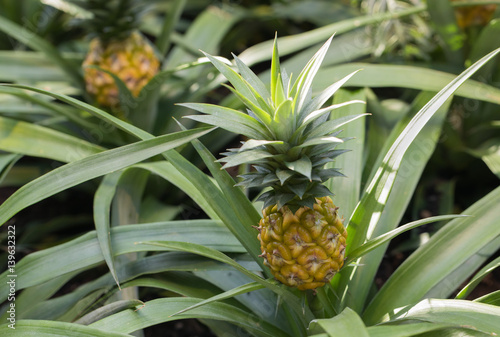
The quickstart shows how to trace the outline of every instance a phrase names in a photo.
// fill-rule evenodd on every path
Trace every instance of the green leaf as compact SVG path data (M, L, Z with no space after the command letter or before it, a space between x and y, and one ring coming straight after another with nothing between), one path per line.
M134 244L138 241L159 240L175 240L195 243L228 252L242 253L246 251L230 232L221 223L210 220L195 220L191 221L176 221L147 224L120 226L111 228L112 250L116 256L128 253L151 250L151 246L140 245ZM48 281L60 275L87 268L100 263L104 260L95 231L91 231L86 234L68 242L26 256L16 264L16 273L18 277L15 289L19 290ZM8 284L0 284L0 300L6 300L8 293ZM5 278L9 275L6 270L0 277Z
M455 299L465 299L476 287L480 282L496 268L500 267L500 256L489 263L480 270L476 274L468 284L456 295Z
M303 125L306 125L329 112L335 109L338 109L347 106L351 104L358 103L365 104L365 102L363 101L358 100L356 101L349 101L336 104L330 106L322 109L313 111L306 116L303 121Z
M280 61L279 57L277 36L276 35L273 42L271 64L271 77L270 82L271 98L275 105L280 104L282 100L287 98L287 96L283 89L283 85L281 77Z
M141 139L149 139L153 138L153 136L139 128L136 127L123 121L118 118L113 116L106 112L91 105L78 100L69 96L55 93L37 88L29 86L23 85L14 85L0 84L0 86L6 86L10 89L15 88L28 90L46 95L62 101L85 111L92 115L104 120L113 126L114 126ZM18 91L22 94L24 92Z
M262 123L262 125L266 126L271 125L272 120L270 114L264 110L257 104L256 104L250 100L247 96L245 96L240 92L231 87L227 86L223 84L223 86L227 88L228 89L240 99L247 107L249 109L253 112Z
M305 176L310 180L311 180L312 167L312 163L308 157L301 157L301 158L293 162L285 162L286 166L291 170L299 173Z
M478 302L494 305L496 306L500 306L500 290L498 290L491 293L478 298L473 301Z
M392 319L401 320L401 319L414 320L419 320L441 324L455 324L459 323L462 327L468 327L485 333L489 335L494 335L500 333L500 308L496 306L475 302L460 300L426 299L413 306L406 308L394 315Z
M223 128L231 132L240 133L249 137L258 139L267 138L268 132L261 124L251 117L237 110L215 105L199 103L185 103L177 105L182 106L208 114L212 116L184 116L187 118L195 120Z
M433 24L438 34L443 42L442 46L448 63L461 67L464 63L464 53L463 49L465 40L465 36L461 31L456 22L456 15L450 1L446 0L435 0L427 3L427 7Z
M397 269L371 301L364 313L363 318L369 324L379 321L385 313L389 313L394 309L419 301L431 288L446 277L469 258L500 234L500 229L497 220L500 215L500 210L496 206L500 201L500 186L464 211L469 217L454 219L432 236L426 244L418 249Z
M419 336L427 332L441 330L452 327L458 327L457 325L451 324L441 324L422 322L417 323L405 323L398 325L390 324L392 325L379 325L368 327L367 329L370 337L402 337Z
M346 86L353 87L368 87L372 88L389 87L398 87L415 89L427 91L439 91L450 82L455 79L456 75L430 69L420 67L403 65L379 64L353 63L330 67L324 67L315 79L315 87L320 88L328 87L333 81L338 80L358 69L363 69L350 79ZM468 98L480 100L493 103L500 104L500 89L473 80L469 80L464 83L456 90L455 95Z
M16 51L0 51L0 81L5 82L13 82L46 81L63 82L67 80L67 75L43 54L38 52L14 50Z
M299 117L299 124L311 113L321 108L326 102L329 99L353 76L360 70L356 70L350 74L330 85L310 101L309 102L302 111ZM338 102L340 104L350 100L343 100Z
M479 148L467 150L468 152L476 157L481 158L495 175L500 178L500 138L492 138L484 142Z
M114 314L127 309L135 309L139 310L141 309L136 307L141 307L145 305L145 303L139 300L133 299L131 300L124 300L113 302L109 304L99 308L87 314L76 321L75 323L85 325L89 325L97 321Z
M164 67L167 69L195 60L200 49L212 54L217 52L220 45L230 30L233 25L244 17L242 11L234 11L220 7L214 6L209 6L203 10L189 26L185 34L179 39L175 40L175 45L165 62ZM202 69L191 69L182 77L196 78L201 73ZM172 35L172 40L175 36L176 35Z
M46 55L47 59L51 60L63 70L69 77L73 83L79 87L83 87L83 78L77 65L63 58L58 50L47 41L37 35L33 32L9 20L2 16L0 16L0 30L29 47Z
M277 43L279 43L281 56L287 55L324 41L334 34L338 35L369 25L378 23L387 20L400 18L419 13L425 11L426 6L413 6L410 8L396 12L389 12L373 15L357 16L353 18L343 20L302 33L283 37L277 39ZM274 42L273 40L269 40L255 45L247 49L239 55L241 60L250 66L268 59L268 51L271 49Z
M234 181L225 170L220 170L220 164L215 163L215 159L208 150L204 150L199 152L207 166L218 180L220 187L224 189L224 192L204 173L177 152L167 152L166 157L184 176L196 186L204 191L203 194L207 202L213 209L224 224L252 256L256 261L260 251L258 241L254 239L255 235L251 226L258 223L260 217L246 196L238 189L234 187ZM232 206L233 204L240 205L237 214ZM194 143L195 148L198 146L196 141ZM240 207L246 204L251 206ZM259 263L263 266L262 259Z
M274 141L260 140L250 139L246 141L245 141L243 145L240 147L238 151L240 152L256 148L264 145L277 144L282 145L285 143L282 141Z
M257 162L262 159L272 157L273 155L267 151L263 150L248 150L243 152L239 152L223 158L222 158L217 161L225 162L225 165L221 168L223 169L240 165L240 164L249 163L249 162L253 163Z
M168 50L170 45L171 35L175 27L179 20L187 1L185 0L177 0L174 1L163 22L161 33L156 40L156 44L157 48L162 55L166 54Z
M163 250L171 250L189 252L216 260L222 262L231 266L251 279L256 282L263 285L283 298L292 308L295 311L301 315L301 319L305 322L312 319L312 313L301 306L298 298L286 289L276 285L273 281L266 280L255 274L249 271L240 265L223 253L214 249L197 244L181 242L163 241L150 241L148 242L140 242L140 244L147 245L151 245L159 247ZM304 314L303 310L306 310Z
M329 144L338 144L343 143L343 140L339 138L329 136L331 137L324 137L312 138L308 140L300 145L299 145L294 148L302 148L316 145Z
M9 152L18 153L26 155L47 158L57 160L63 162L69 162L81 159L90 155L101 152L105 149L99 146L66 134L43 126L7 118L0 116L0 149Z
M59 192L84 182L131 165L186 143L211 131L205 128L180 132L142 141L111 150L105 151L62 166L25 185L18 190L0 206L0 224L4 223L19 211L35 203Z
M469 54L469 58L468 62L475 62L481 58L484 55L496 48L500 47L500 43L498 40L498 35L500 32L500 21L497 19L491 21L485 26L487 27L482 28L479 34L475 40L472 46ZM492 63L485 66L476 74L476 78L480 79L485 78L489 78L495 71L496 64Z
M18 320L15 324L15 330L9 328L7 324L0 325L0 333L4 336L12 336L13 331L15 331L15 337L28 337L32 336L43 337L67 336L70 331L72 337L132 337L131 335L117 332L110 331L109 329L101 329L73 323L59 322L55 321L33 320Z
M124 171L116 171L104 176L94 196L93 209L94 222L95 224L97 238L99 242L100 249L111 273L118 287L120 286L119 281L116 275L114 260L114 255L112 251L111 242L110 222L111 206L116 190L118 183Z
M241 75L247 82L251 86L252 86L257 93L265 102L269 102L271 99L270 93L260 78L244 63L237 56L233 54L236 64Z
M272 125L272 129L277 139L287 140L291 137L294 127L295 119L293 116L293 103L292 99L285 99L276 109Z
M253 92L251 87L246 80L234 70L226 64L217 58L205 52L204 54L224 77L233 85L234 89L244 97L250 102L259 108L264 109L260 104Z
M339 208L339 214L349 217L359 200L361 192L361 178L363 163L363 158L366 123L365 118L359 118L367 115L365 114L367 106L365 105L349 105L338 109L330 116L330 120L313 129L308 136L311 137L319 136L343 126L343 133L348 136L355 136L355 138L338 146L338 150L348 150L349 152L343 154L335 159L335 162L326 164L326 168L337 168L342 172L348 176L344 179L329 179L324 185L339 197L334 197L334 202ZM341 88L334 97L334 104L347 101L356 100L366 101L364 90L349 91Z
M442 215L423 219L412 222L401 226L389 232L370 240L359 247L355 249L350 252L345 263L347 265L353 262L358 258L366 254L384 243L389 241L401 234L407 231L423 225L428 224L433 222L437 222L467 216L465 215Z
M177 187L185 193L213 220L219 220L219 217L215 211L207 200L207 196L203 194L203 190L196 185L190 180L185 177L180 171L169 162L161 161L162 162L144 163L136 164L134 168L142 168L151 172L161 177Z
M432 117L449 99L452 94L479 68L498 53L500 49L485 56L482 60L471 67L451 82L435 96L415 115L398 136L385 155L381 165L377 170L349 221L349 235L346 242L347 250L347 255L368 239L377 229L380 224L380 218L391 193L394 183L402 164L405 154L426 124ZM353 309L361 311L368 287L364 286L351 293L356 294L356 298L351 298L356 304L350 303L349 306ZM359 268L355 267L342 274L344 288L348 286L347 280L353 280L353 276ZM363 278L356 281L363 283L372 278ZM362 296L357 292L365 292Z
M206 300L200 302L195 305L191 306L171 315L174 316L196 308L213 302L222 300L234 297L238 295L265 288L262 284L255 282L251 282L253 283L246 284L232 289L210 298Z
M295 110L300 114L306 101L308 96L312 90L312 84L315 77L327 52L333 38L333 34L323 45L318 51L311 59L306 65L299 75L294 85L291 90L291 96L294 97L294 104Z
M111 331L118 331L128 333L142 329L146 327L174 320L192 318L218 320L232 323L248 331L254 336L279 337L284 337L289 336L281 330L272 325L266 321L260 319L252 314L230 305L222 303L210 303L205 306L198 308L177 316L171 317L172 314L190 306L197 304L202 300L191 298L163 298L146 302L144 307L136 312L130 309L108 317L90 325L90 326Z
M336 337L340 335L345 336L368 337L370 336L367 329L365 325L359 316L354 311L349 308L345 308L340 314L329 319L321 319L312 321L312 323L317 323L327 332L330 337Z

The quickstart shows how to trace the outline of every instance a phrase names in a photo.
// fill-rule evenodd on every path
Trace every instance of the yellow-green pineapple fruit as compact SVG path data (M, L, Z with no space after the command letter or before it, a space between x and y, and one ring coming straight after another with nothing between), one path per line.
M119 106L119 90L112 76L107 73L96 68L97 67L114 74L127 86L133 96L137 97L142 89L158 72L160 68L160 62L153 47L149 42L138 30L140 18L145 9L145 4L138 0L72 0L72 2L88 12L91 17L85 20L85 26L89 32L92 39L90 43L88 52L82 65L86 89L99 106L115 108Z
M344 262L347 233L340 218L338 217L337 210L330 197L316 198L313 209L303 206L294 213L286 206L278 210L277 205L269 206L263 210L263 217L259 224L259 237L265 263L271 270L274 276L282 283L292 287L296 287L301 290L312 289L325 285L340 270Z
M227 87L246 105L246 112L209 104L187 103L182 105L207 115L187 116L194 120L213 125L244 135L248 138L240 148L228 150L220 161L225 162L224 168L246 164L251 165L252 171L240 176L242 180L237 184L249 188L269 189L258 198L263 201L263 216L258 226L262 257L276 279L282 283L302 290L313 289L325 285L343 267L347 233L330 197L332 193L324 184L330 178L344 175L336 169L324 166L346 151L335 148L345 140L337 137L341 126L361 116L356 115L335 119L330 117L330 112L343 105L364 102L354 101L323 107L331 97L354 73L331 85L313 98L312 93L312 81L317 72L330 44L331 38L312 58L293 82L279 64L277 45L275 41L271 66L271 82L269 88L235 55L235 65L240 73L219 58L206 54L215 67L229 80L233 87Z
M87 67L93 65L105 70L110 71L123 81L132 94L137 97L142 89L159 71L159 61L152 47L141 34L137 32L133 32L125 40L114 40L104 44L99 38L95 38L91 41L89 51L83 63L86 89L95 99L99 105L114 107L119 104L119 91L114 79L108 74L95 68Z

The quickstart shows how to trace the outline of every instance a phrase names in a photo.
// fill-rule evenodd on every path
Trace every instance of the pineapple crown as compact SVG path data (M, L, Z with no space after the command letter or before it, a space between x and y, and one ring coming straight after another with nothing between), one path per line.
M145 13L145 3L138 0L69 0L71 4L79 8L85 15L80 16L81 23L88 32L91 37L98 37L105 45L113 40L122 40L128 37L132 31L138 29L140 22L140 17Z
M233 54L239 74L231 67L231 63L224 59L205 54L214 66L226 77L233 87L225 86L240 99L247 109L247 114L230 108L202 103L186 103L181 105L201 112L207 115L185 116L191 119L220 127L227 130L241 134L249 138L238 149L229 149L219 161L224 162L224 168L245 164L252 164L255 171L240 175L242 181L236 185L248 187L271 187L258 198L264 202L264 207L276 204L280 208L285 205L294 211L302 206L313 207L316 198L331 195L331 191L322 184L333 176L344 176L336 169L324 167L347 150L336 150L337 145L348 139L337 137L340 132L339 127L363 115L356 115L330 120L329 115L332 110L348 104L365 102L353 101L322 107L327 101L355 72L332 84L314 98L312 96L312 82L328 50L332 37L321 48L306 65L294 82L280 66L277 43L275 38L272 55L270 91L251 69Z

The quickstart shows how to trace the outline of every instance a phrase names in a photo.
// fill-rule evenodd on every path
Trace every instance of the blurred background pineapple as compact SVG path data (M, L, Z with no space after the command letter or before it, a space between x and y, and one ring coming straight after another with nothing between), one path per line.
M88 53L83 63L84 74L86 90L95 100L98 105L105 107L116 108L120 104L118 88L113 77L97 68L108 71L116 75L127 87L136 98L142 89L159 70L160 62L152 45L138 30L139 22L142 15L146 10L144 4L136 0L112 0L108 1L96 0L73 0L73 3L90 12L91 18L83 20L85 27L90 32L91 40Z

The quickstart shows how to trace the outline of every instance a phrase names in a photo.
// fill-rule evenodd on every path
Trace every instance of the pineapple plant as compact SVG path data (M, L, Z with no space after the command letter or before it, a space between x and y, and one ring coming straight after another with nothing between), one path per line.
M338 138L340 126L360 116L338 119L329 119L330 112L341 105L361 102L353 101L322 108L336 90L351 77L354 73L335 83L313 98L311 85L330 44L330 38L307 64L294 82L280 66L276 39L274 43L271 71L270 93L259 78L235 55L235 60L240 74L218 58L205 54L234 87L226 86L248 107L248 114L224 107L198 103L187 103L182 105L209 115L187 116L192 119L220 127L247 137L240 148L228 150L220 161L225 163L224 168L247 164L253 166L253 171L241 175L242 181L237 184L245 187L269 188L259 198L263 203L263 216L257 228L264 264L268 266L275 278L282 283L300 290L314 289L326 285L344 264L347 232L330 197L331 191L322 184L332 177L344 175L336 169L324 167L345 151L335 148L346 139Z
M79 5L91 14L91 18L85 20L85 25L89 31L92 38L88 52L83 63L83 68L86 90L95 100L98 105L105 107L116 108L119 104L119 90L112 76L98 69L100 68L116 75L127 87L136 98L142 89L159 71L160 63L155 50L149 42L138 30L139 20L144 10L143 5L137 0L112 0L108 1L96 0L72 0L75 4Z

